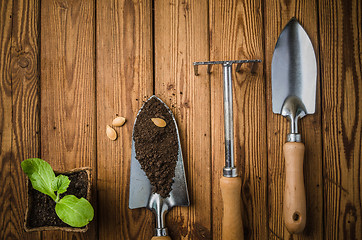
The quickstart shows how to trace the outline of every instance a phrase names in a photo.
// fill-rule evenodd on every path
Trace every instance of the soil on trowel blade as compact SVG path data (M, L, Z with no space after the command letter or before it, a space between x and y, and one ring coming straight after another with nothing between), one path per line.
M163 103L155 98L153 98L144 104L142 110L137 117L137 120L134 127L134 135L136 158L145 172L153 188L153 192L159 194L164 198L168 197L172 186L178 154L178 141L175 124L170 113ZM158 127L152 122L151 118L162 118L166 123L166 127Z

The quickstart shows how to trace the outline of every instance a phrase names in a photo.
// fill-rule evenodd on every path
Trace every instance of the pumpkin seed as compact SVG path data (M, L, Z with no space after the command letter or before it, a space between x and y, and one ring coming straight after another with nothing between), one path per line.
M152 121L156 126L161 127L162 127L162 128L166 126L166 123L163 119L159 118L151 118Z
M117 117L112 121L112 125L118 127L119 127L123 126L126 121L127 120L123 117Z
M116 132L111 126L107 125L106 128L106 133L109 139L114 141L115 140L117 139L117 134Z

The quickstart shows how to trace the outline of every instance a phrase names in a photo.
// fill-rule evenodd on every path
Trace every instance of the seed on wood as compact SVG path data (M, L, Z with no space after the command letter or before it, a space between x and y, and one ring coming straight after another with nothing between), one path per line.
M112 121L112 125L118 127L119 127L123 126L126 121L127 120L123 117L117 117Z
M111 126L107 125L106 128L106 133L109 139L114 141L115 140L117 139L117 134L116 132Z
M151 118L151 119L156 126L161 127L162 127L162 128L166 126L166 123L163 119L159 118Z

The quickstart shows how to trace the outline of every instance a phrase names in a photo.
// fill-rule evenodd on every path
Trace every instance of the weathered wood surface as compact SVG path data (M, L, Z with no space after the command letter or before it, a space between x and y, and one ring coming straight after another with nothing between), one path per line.
M141 1L137 2L127 1L105 0L107 1L97 1L96 10L96 34L97 90L97 119L97 175L99 239L151 239L153 231L153 215L150 210L142 209L128 210L129 174L131 151L131 140L133 125L136 115L144 100L148 99L153 94L152 41L152 10L150 1ZM117 115L125 117L127 121L123 127L114 127L118 134L118 139L114 141L109 140L105 133L106 125L111 125L112 121Z
M151 1L110 0L102 1L73 1L2 0L0 9L0 239L151 239L155 223L153 214L147 209L128 210L129 171L132 127L138 110L149 96L155 94L167 103L175 115L179 127L187 177L191 206L174 208L168 215L167 224L173 239L221 239L222 202L219 185L224 163L222 72L221 66L213 66L211 75L207 74L205 65L199 67L199 76L194 75L192 62L209 60L262 59L263 63L251 72L250 65L243 65L241 74L233 72L235 158L238 172L242 179L242 211L245 239L362 239L361 119L361 43L362 29L361 0L268 1L253 0ZM317 56L319 71L316 114L302 118L300 128L306 148L304 166L307 201L307 225L303 234L290 236L283 224L282 213L284 186L284 163L282 148L289 127L286 119L271 112L271 60L276 41L282 29L292 16L296 16L310 36ZM25 234L23 227L26 200L25 177L20 168L20 162L29 157L40 157L48 161L57 171L83 166L92 166L93 202L97 216L86 234L54 232ZM105 136L105 128L117 115L127 117L124 127L116 128L118 139L112 142Z
M362 127L362 71L361 67L362 37L362 6L361 1L335 1L331 2L322 0L320 4L319 23L320 35L320 51L322 99L323 162L324 204L324 225L325 239L362 239L362 174L362 157L361 153Z
M39 65L38 61L39 55L39 3L36 1L20 1L7 1L2 3L0 12L0 33L1 37L0 58L1 113L0 132L1 130L0 183L0 206L1 210L0 219L0 239L35 239L40 237L40 233L24 233L24 219L26 208L26 179L21 169L20 164L23 159L39 155L39 142L40 138L39 131Z
M41 8L40 71L40 86L41 106L40 110L41 120L41 150L40 157L50 163L54 169L61 171L87 166L91 168L93 204L96 208L96 178L97 174L96 161L96 123L95 54L94 19L94 3L86 0L62 1L51 0L41 2ZM90 223L90 229L85 233L70 233L55 231L41 233L43 239L97 239L97 221Z
M12 179L11 172L12 140L12 120L11 77L10 79L11 71L11 45L12 23L12 17L13 5L11 1L2 3L0 14L0 25L1 29L0 34L0 39L1 43L0 48L0 69L1 73L0 78L0 94L1 99L0 106L0 111L1 117L0 121L1 139L0 137L1 145L0 152L1 161L0 168L1 166L0 177L0 206L2 210L0 213L0 229L1 227L0 237L4 238L12 236L12 216L13 216L11 203L12 191L11 187ZM23 206L18 206L18 208L23 208Z

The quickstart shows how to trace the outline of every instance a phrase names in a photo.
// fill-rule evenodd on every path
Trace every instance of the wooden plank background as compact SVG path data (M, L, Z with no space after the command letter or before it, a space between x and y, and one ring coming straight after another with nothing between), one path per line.
M192 62L212 60L259 59L264 61L255 69L243 64L241 73L233 73L235 156L238 172L242 179L242 204L245 239L362 239L362 179L361 172L362 88L361 63L362 27L361 0L264 1L260 0L166 0L155 1L107 0L101 1L79 0L1 0L0 12L0 239L151 239L154 226L154 215L146 209L128 210L129 172L133 123L138 110L147 98L155 94L165 101L174 113L179 127L191 203L191 207L175 208L166 217L172 239L221 239L222 202L219 185L224 159L222 84L222 71L220 66L214 66L211 74L207 74L206 67L199 67L199 76L194 75ZM291 236L284 227L282 219L282 203L284 187L284 164L282 149L288 130L287 120L272 113L270 72L272 55L277 38L285 25L293 15L297 17L311 38L316 53L319 70L316 113L301 120L302 137L306 147L304 166L307 201L307 225L303 234ZM60 232L24 233L23 226L26 203L26 178L20 167L20 161L30 157L42 157L58 170L87 166L92 168L92 200L96 216L87 233L68 233ZM118 140L113 142L105 136L105 127L116 115L128 118L123 128L117 128Z

